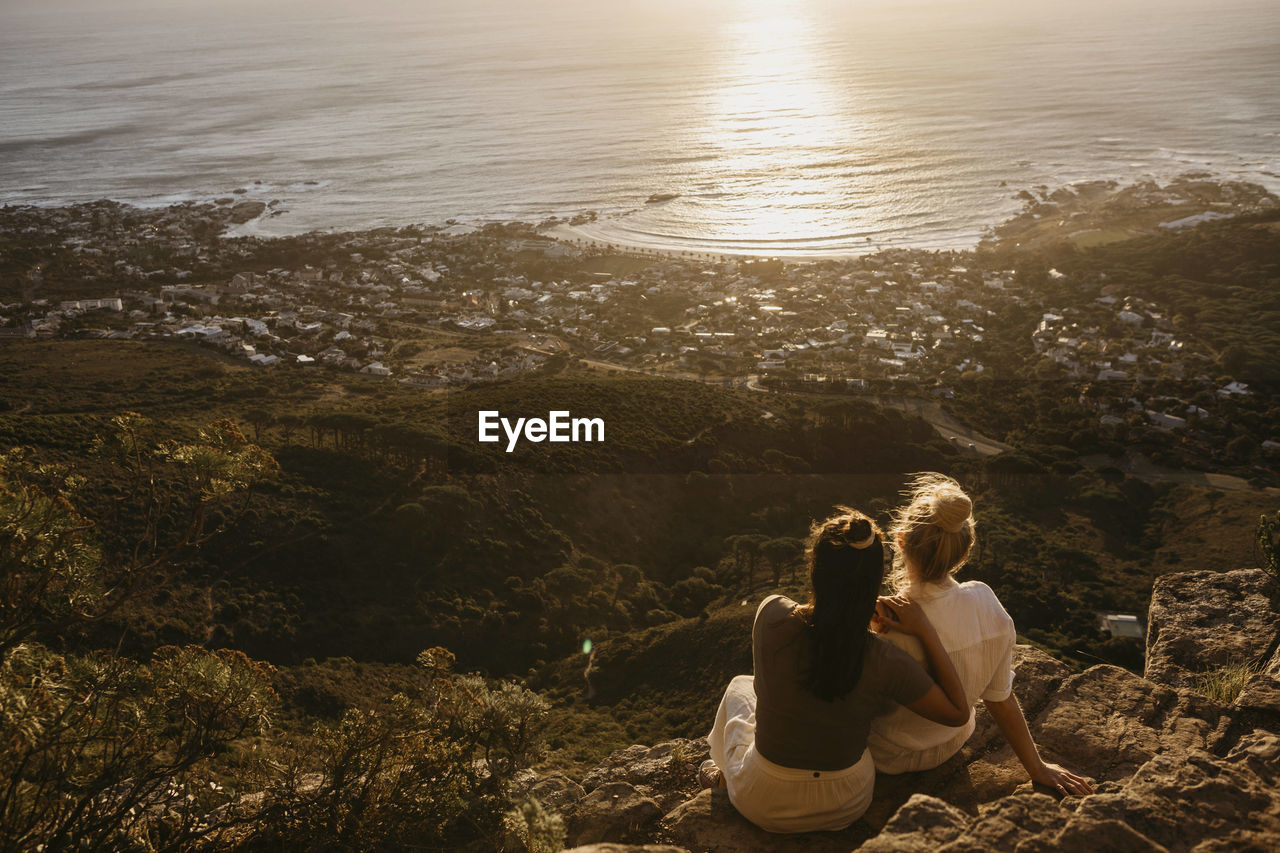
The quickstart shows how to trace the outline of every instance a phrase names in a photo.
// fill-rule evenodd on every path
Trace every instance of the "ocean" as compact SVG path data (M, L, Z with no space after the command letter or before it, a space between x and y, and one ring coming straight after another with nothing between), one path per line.
M543 219L599 212L576 236L657 249L811 256L855 254L879 247L965 247L1019 208L1017 190L1097 179L1162 179L1197 170L1280 189L1280 5L1271 0L1084 0L1080 2L753 0L449 0L205 0L0 0L0 203L56 204L104 197L150 205L232 196L278 202L280 214L245 226L251 233L278 234L405 224Z

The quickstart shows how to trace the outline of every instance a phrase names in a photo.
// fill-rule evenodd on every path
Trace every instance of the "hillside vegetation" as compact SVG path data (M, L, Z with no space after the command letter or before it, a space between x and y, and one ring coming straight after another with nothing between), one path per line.
M90 449L120 410L134 410L155 419L160 437L191 437L197 425L228 416L275 457L281 468L199 552L109 617L46 639L76 647L110 646L142 658L162 645L190 643L235 649L282 667L278 682L297 719L338 714L432 646L453 650L461 668L525 677L563 700L559 713L580 714L611 732L605 739L584 735L582 761L630 738L696 734L706 725L712 686L745 666L741 606L777 588L799 589L800 543L810 523L841 502L883 514L894 505L907 472L932 468L954 474L975 493L980 542L966 575L992 584L1026 637L1068 660L1141 666L1140 643L1106 638L1096 629L1095 610L1144 611L1153 577L1176 566L1239 565L1249 562L1251 520L1268 508L1267 496L1144 483L1113 472L1035 470L963 457L923 422L887 408L716 388L693 383L569 370L514 383L432 394L358 376L250 370L179 346L147 342L10 343L0 349L0 366L9 378L1 395L0 444L33 446L41 457L72 465L90 476L78 503L107 548L123 548L133 531L114 501L125 485ZM513 453L474 441L479 408L532 416L556 408L605 419L605 443L522 445ZM580 677L582 643L589 638L597 651L591 692ZM575 723L563 737L589 732Z

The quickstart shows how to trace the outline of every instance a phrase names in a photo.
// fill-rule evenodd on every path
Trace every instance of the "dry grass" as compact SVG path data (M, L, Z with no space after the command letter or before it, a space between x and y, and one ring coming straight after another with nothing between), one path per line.
M1192 686L1195 691L1218 703L1226 705L1232 704L1238 697L1248 682L1258 671L1257 666L1251 662L1246 661L1230 664L1197 676Z

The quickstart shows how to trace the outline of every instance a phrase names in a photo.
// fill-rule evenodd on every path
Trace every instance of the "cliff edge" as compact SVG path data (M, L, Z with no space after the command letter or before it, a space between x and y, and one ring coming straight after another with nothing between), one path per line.
M807 851L947 851L1101 849L1112 851L1230 851L1280 849L1280 586L1261 570L1197 571L1165 575L1156 581L1150 608L1145 678L1115 666L1099 665L1078 673L1030 646L1017 647L1015 690L1043 755L1095 780L1097 792L1091 796L1060 798L1027 782L1019 762L980 706L976 731L960 754L934 770L900 776L878 775L874 803L863 818L841 832L780 836L761 831L736 814L724 790L698 791L692 778L708 750L704 739L633 747L615 752L579 782L557 774L525 776L532 793L565 816L570 846L596 853L725 853L750 850ZM1234 678L1243 689L1209 689L1207 680L1229 683Z

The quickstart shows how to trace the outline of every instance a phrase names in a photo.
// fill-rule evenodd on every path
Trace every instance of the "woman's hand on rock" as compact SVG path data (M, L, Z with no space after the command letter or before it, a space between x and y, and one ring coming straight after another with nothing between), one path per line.
M1030 774L1033 782L1053 788L1064 796L1071 795L1081 796L1095 792L1092 785L1085 779L1056 764L1046 762Z

